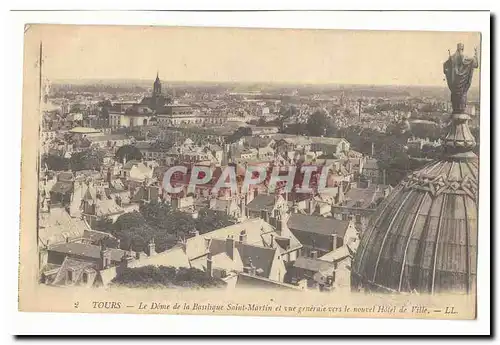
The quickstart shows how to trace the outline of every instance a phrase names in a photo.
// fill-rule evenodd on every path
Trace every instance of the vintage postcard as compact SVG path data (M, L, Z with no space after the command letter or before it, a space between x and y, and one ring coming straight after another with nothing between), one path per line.
M479 194L481 32L395 31L29 24L25 25L24 60L22 176L19 284L19 310L35 312L129 313L278 316L476 319Z

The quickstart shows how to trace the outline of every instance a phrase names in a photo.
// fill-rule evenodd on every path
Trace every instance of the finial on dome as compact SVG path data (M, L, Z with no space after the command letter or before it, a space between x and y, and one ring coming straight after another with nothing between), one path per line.
M443 140L443 145L446 153L453 155L467 153L467 157L471 155L471 150L476 146L475 138L471 133L467 123L470 118L465 112L467 101L467 93L470 87L473 75L474 69L478 67L477 51L473 58L469 58L463 55L464 44L458 42L457 50L454 54L449 56L448 60L443 65L443 71L446 77L448 86L451 92L452 112L447 134Z

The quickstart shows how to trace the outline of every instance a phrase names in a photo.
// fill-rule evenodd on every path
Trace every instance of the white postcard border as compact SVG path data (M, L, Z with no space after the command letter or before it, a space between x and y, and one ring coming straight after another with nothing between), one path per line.
M12 118L8 129L4 126L4 147L8 147L6 161L10 171L2 173L3 181L8 181L2 203L7 219L4 232L7 236L5 243L4 267L9 277L17 276L18 265L14 263L19 251L18 247L19 210L20 156L22 85L23 41L22 34L24 23L66 23L76 24L157 25L249 27L275 27L398 30L482 31L481 106L481 144L480 181L478 294L478 321L411 320L381 319L344 319L257 317L145 315L107 315L85 314L15 313L8 320L8 329L15 334L105 334L109 332L121 334L253 334L348 334L403 334L407 333L454 334L488 333L490 320L490 189L490 60L490 18L487 12L459 12L455 13L441 12L304 12L189 13L149 12L16 12L9 15L10 22L7 29L10 34L5 50L9 68L5 79L9 81L9 87L4 92L7 96L5 116ZM9 279L4 296L9 296L8 311L17 310L17 280ZM16 128L10 128L14 122Z

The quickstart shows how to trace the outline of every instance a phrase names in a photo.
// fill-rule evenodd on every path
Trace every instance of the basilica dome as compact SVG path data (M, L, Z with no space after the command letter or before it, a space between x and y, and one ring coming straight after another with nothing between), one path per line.
M402 182L380 206L378 214L374 216L363 235L354 260L352 270L352 282L355 287L365 287L372 290L407 292L436 293L446 291L459 291L470 292L475 289L477 244L477 209L478 161L476 157L468 157L464 159L449 159L431 163Z

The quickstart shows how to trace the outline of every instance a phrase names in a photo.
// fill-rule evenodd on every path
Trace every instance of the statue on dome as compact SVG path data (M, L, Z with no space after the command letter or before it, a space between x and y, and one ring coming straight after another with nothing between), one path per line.
M443 65L443 71L446 76L448 86L451 92L451 98L453 113L464 113L467 102L467 93L471 84L474 69L478 67L477 49L475 47L475 52L474 57L470 58L465 56L463 52L465 47L462 43L458 43L456 52L452 55L450 55L447 61Z

